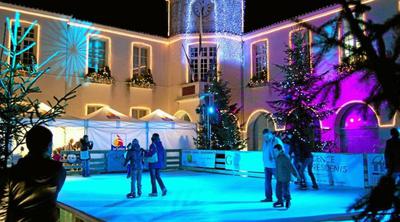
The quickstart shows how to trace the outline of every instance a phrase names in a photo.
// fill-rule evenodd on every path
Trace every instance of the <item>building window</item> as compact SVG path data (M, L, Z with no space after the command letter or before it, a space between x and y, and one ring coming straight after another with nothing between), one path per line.
M150 110L145 108L131 108L131 117L137 119L139 119L149 114L150 112Z
M268 55L267 50L268 52L268 46L267 41L263 41L263 42L256 43L253 47L253 53L254 57L253 62L253 78L259 79L263 79L268 80Z
M88 115L99 110L105 106L103 105L87 105L86 108L86 115Z
M346 21L344 21L343 24L343 31L344 35L347 35L344 37L345 49L344 47L342 56L345 58L349 58L349 62L350 64L356 61L357 58L352 55L354 50L355 49L359 48L361 46L360 43L356 37L352 34L351 33L351 29L349 23ZM363 21L364 19L364 15L362 14L360 14L356 19L360 21ZM363 29L362 24L360 24L360 28Z
M194 46L189 48L190 63L189 76L189 81L192 82L202 81L203 82L208 82L209 80L209 76L208 76L210 69L211 71L214 67L212 66L216 66L217 50L216 46L208 46L202 47L200 51L199 48Z
M302 38L302 47L306 47L308 49L307 51L309 52L309 56L311 56L311 46L310 31L309 31L306 29L300 29L302 30L297 30L290 33L290 45L291 49L296 49L294 48L298 46L295 45L295 39L299 37Z
M145 71L148 71L150 67L149 68L149 63L150 51L148 47L146 47L134 45L133 48L133 74L136 75L140 74Z
M89 73L94 72L98 72L98 70L102 69L106 66L108 65L107 62L107 51L106 49L107 45L107 41L98 37L94 36L91 36L89 40L89 52L88 63Z
M37 49L38 45L36 45L22 53L21 55L17 56L17 62L19 62L26 66L30 65L38 63L37 62L37 56L36 58L37 53ZM21 50L27 47L38 40L38 31L37 26L34 26L29 32L26 36L24 40L16 47L17 51ZM27 24L21 23L17 30L17 34L18 40L27 32L30 25L31 24Z
M290 32L289 37L289 45L291 49L296 51L299 50L303 51L304 54L306 54L308 61L309 59L309 64L310 72L313 72L312 67L312 46L311 48L312 42L311 31L308 30L304 28L302 29L295 30ZM295 40L301 38L302 42L301 46L297 44L296 44ZM302 47L299 49L295 48L297 47Z

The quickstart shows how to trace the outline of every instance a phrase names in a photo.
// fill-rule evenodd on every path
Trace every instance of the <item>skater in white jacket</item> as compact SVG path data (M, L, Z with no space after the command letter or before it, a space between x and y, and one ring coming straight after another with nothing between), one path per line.
M263 142L262 146L263 154L263 159L265 175L265 199L261 200L261 202L272 202L272 186L271 184L272 176L275 172L276 165L275 161L274 146L278 144L282 146L283 148L283 142L277 137L268 129L264 129L263 132Z

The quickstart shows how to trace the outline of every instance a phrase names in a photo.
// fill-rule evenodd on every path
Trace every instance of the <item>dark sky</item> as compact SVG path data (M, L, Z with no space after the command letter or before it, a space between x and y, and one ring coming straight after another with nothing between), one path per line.
M109 0L107 1L101 0L10 0L0 0L4 2L15 4L73 16L75 18L101 24L152 34L163 36L167 36L167 12L165 0ZM246 0L245 23L245 32L247 32L290 18L296 15L300 15L331 4L335 0L279 0L275 1L261 0Z

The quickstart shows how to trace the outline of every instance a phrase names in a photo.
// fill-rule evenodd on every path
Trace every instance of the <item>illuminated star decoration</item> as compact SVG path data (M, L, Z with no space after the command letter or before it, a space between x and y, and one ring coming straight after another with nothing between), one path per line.
M52 73L57 74L58 79L63 77L70 86L74 80L78 85L85 74L86 70L87 36L93 34L99 34L99 31L88 28L93 24L71 19L68 23L49 23L47 32L43 33L43 35L44 54L51 54L58 51L59 55L53 60ZM81 24L81 26L70 25L71 23L76 24Z

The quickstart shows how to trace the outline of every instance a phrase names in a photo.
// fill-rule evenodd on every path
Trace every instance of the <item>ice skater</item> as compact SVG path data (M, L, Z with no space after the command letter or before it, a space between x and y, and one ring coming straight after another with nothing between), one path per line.
M300 164L299 175L301 179L300 182L300 189L307 189L307 186L305 176L305 170L307 167L307 171L313 185L312 186L313 189L318 190L319 188L312 170L313 166L313 155L311 151L310 145L305 143L306 142L300 142L300 153L299 162Z
M263 160L265 172L265 199L261 200L261 202L272 202L272 183L271 185L272 180L272 176L275 172L276 164L275 162L274 147L276 144L280 144L283 148L283 144L281 140L277 137L268 129L264 129L263 132L263 143L262 147L263 153Z
M400 182L400 142L399 133L398 129L394 128L393 127L390 131L391 137L390 139L386 141L386 146L384 155L385 159L385 165L387 170L387 174L395 179L396 183L399 184Z
M127 194L127 198L133 198L140 197L142 193L142 185L141 183L142 175L144 160L144 153L142 148L141 148L137 139L133 139L130 148L127 153L125 158L124 165L125 167L129 161L130 163L130 168L128 172L128 179L130 176L131 180L131 192ZM137 191L137 197L136 194L136 189Z
M296 171L289 158L285 153L282 146L279 144L274 145L274 151L276 158L276 171L275 175L276 179L276 195L278 200L273 205L273 207L283 207L285 202L285 208L289 208L291 204L290 185L291 176L292 174L296 177L298 177L297 171Z
M152 143L149 150L145 152L145 157L148 157L150 175L151 179L152 191L149 195L149 196L153 197L157 196L157 190L156 181L157 181L162 191L162 196L165 196L167 194L167 190L161 178L160 173L160 169L166 168L165 167L166 163L165 162L165 150L160 140L159 134L155 133L151 136Z
M91 141L89 141L88 135L84 135L82 139L80 139L80 149L81 149L80 153L80 157L82 164L82 176L85 177L89 177L90 175L90 156L89 149L90 151L93 147L93 142Z

